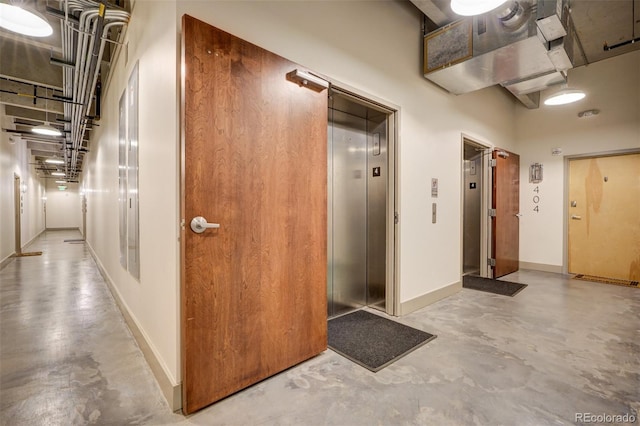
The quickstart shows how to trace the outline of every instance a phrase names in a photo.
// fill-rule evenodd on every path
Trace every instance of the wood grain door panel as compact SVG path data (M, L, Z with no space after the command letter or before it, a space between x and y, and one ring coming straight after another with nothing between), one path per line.
M183 113L182 216L187 222L182 233L182 323L183 411L188 414L326 350L326 271L327 93L308 90L286 80L286 74L299 66L285 59L186 15L183 19ZM221 225L219 229L197 234L189 230L189 223L196 215Z
M493 270L493 277L497 278L519 270L519 188L520 174L519 167L520 161L518 155L501 149L493 150L492 157L496 162L492 170L492 208L496 210L496 214L492 219L492 258L496 260Z
M568 268L570 273L593 275L606 278L629 280L640 280L640 153L596 158L574 159L569 162L569 190L568 225L569 233Z

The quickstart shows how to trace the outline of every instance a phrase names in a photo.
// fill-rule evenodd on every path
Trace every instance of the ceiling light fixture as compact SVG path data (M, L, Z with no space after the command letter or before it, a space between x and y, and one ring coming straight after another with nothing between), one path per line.
M53 32L53 28L41 14L33 10L29 10L25 8L12 4L13 2L9 0L0 0L0 27L13 32L28 36L37 37L45 37L50 36Z
M544 100L544 104L550 106L563 105L579 101L586 97L586 95L583 91L566 87L548 97Z
M451 0L451 8L454 13L464 16L472 16L486 13L500 6L506 2L506 0Z
M56 156L54 156L54 157L46 159L45 162L45 163L54 164L64 164L64 160L61 159Z
M32 128L32 132L42 135L51 136L61 136L62 134L59 130L54 127L50 125L48 121L44 121L46 122L42 125L39 125Z
M51 136L61 136L62 132L56 128L50 125L48 118L48 94L49 93L45 92L45 121L43 125L34 126L32 129L32 132L42 135Z
M63 172L57 171L56 172L52 172L51 175L54 176L63 176L67 175Z
M60 184L65 184L68 182L65 180L56 180L55 183Z

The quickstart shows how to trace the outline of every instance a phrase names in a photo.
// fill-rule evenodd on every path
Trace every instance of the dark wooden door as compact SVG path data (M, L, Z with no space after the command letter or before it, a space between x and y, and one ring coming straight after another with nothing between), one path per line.
M326 256L327 220L327 93L310 90L286 80L286 74L298 67L293 63L191 17L183 16L183 76L182 215L186 223L181 235L182 277L182 329L183 411L190 413L324 351L327 346ZM196 233L190 229L191 219L198 216L219 224L219 228Z
M493 277L497 278L519 270L519 188L520 176L519 167L520 161L518 155L501 149L495 149L491 155L496 164L492 169L492 207L496 214L492 218L492 258L496 260L493 269Z

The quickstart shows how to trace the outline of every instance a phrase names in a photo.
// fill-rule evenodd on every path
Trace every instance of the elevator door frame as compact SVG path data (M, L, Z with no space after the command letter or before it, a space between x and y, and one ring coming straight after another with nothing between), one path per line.
M376 99L372 96L343 84L332 81L329 94L336 93L355 102L387 114L388 149L387 200L386 223L386 267L385 312L390 315L398 316L400 312L399 284L399 220L395 219L400 217L397 184L398 159L397 152L399 108L386 101Z
M491 235L490 218L488 214L489 207L491 204L491 168L489 162L491 158L491 152L495 147L491 144L485 142L481 142L476 139L462 133L461 142L461 152L460 156L461 174L461 183L460 204L461 208L460 221L460 270L461 284L464 274L464 211L465 193L464 148L466 144L475 146L484 151L481 158L482 169L481 182L481 201L480 212L481 216L480 223L480 276L485 277L491 277L491 271L487 261L491 252Z

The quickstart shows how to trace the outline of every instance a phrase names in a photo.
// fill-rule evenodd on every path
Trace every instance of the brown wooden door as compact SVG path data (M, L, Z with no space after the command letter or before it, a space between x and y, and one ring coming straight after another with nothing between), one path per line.
M324 351L327 346L326 258L327 218L327 93L302 88L286 79L286 74L299 67L285 59L188 16L183 16L183 115L182 213L186 223L182 234L182 327L183 411L190 413ZM190 229L190 222L196 215L221 225L218 229L207 229L199 235Z
M640 280L640 153L596 158L577 159L569 161L569 204L568 211L569 245L568 268L570 273L591 275L606 278L629 280Z
M519 183L520 179L519 168L520 161L518 155L501 149L497 149L491 154L496 166L492 168L492 209L496 210L496 215L492 217L492 258L496 260L493 269L493 277L497 278L519 270Z

